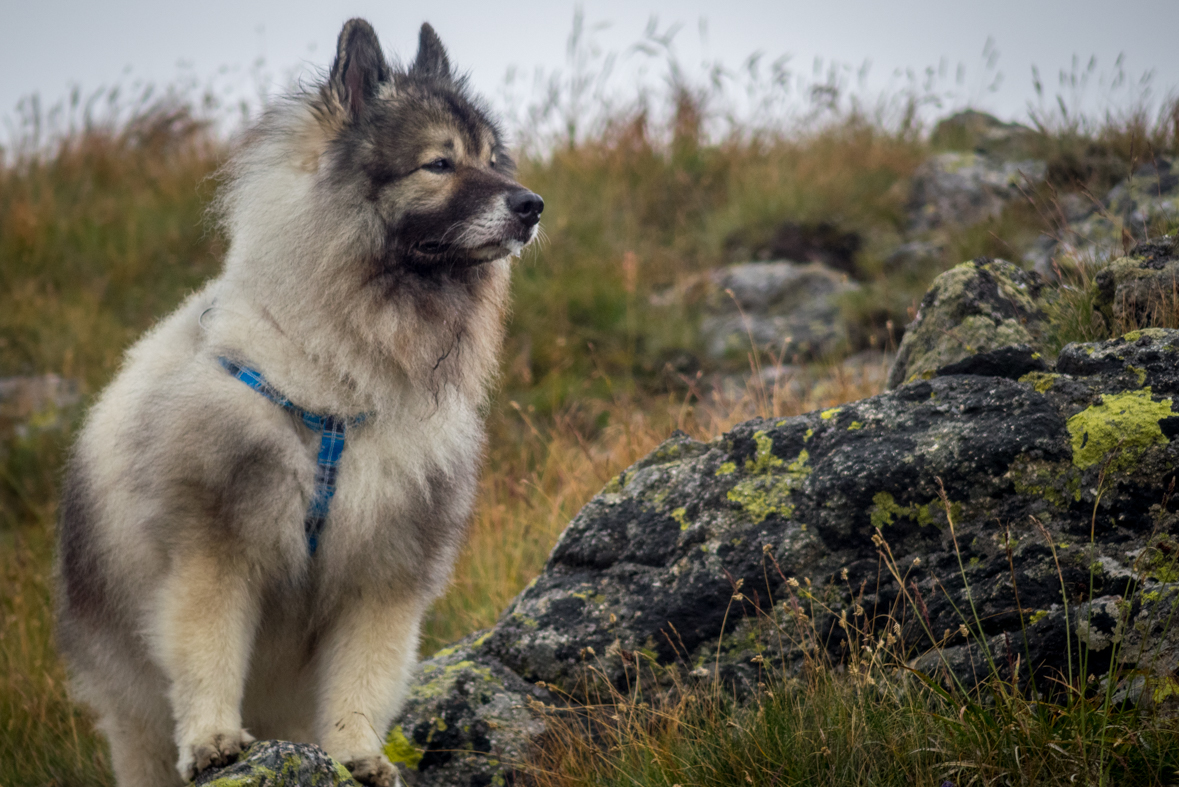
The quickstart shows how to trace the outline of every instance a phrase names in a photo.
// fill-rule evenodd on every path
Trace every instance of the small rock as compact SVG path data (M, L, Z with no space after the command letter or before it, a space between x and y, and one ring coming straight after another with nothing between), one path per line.
M1007 261L980 258L957 266L938 277L922 300L916 317L907 328L888 379L888 387L893 388L905 382L932 377L942 368L975 355L1014 345L1027 346L1033 354L1041 349L1048 318L1046 309L1053 293L1037 274L1027 272Z
M195 787L360 787L343 765L329 757L322 749L314 745L269 740L255 742L242 753L236 763L221 769L210 769L197 776Z
M833 351L847 340L847 331L840 314L839 297L859 288L845 276L818 263L803 265L789 262L735 264L712 274L713 289L708 299L708 315L701 325L707 353L718 359L730 354L743 356L754 347L788 359L795 355L814 358Z
M485 787L510 774L546 728L536 708L553 700L547 691L524 681L481 648L488 636L476 634L449 648L445 648L418 665L405 708L387 738L386 753L397 764L408 787Z
M1067 225L1052 237L1044 236L1024 257L1041 273L1051 270L1054 260L1065 258L1081 264L1099 263L1125 253L1125 243L1134 239L1148 238L1157 232L1160 224L1167 228L1179 228L1179 165L1175 158L1160 156L1139 168L1129 177L1114 187L1098 206L1086 197L1075 197L1061 209L1069 213Z
M1133 249L1129 256L1118 259L1103 267L1096 276L1098 299L1096 305L1113 325L1123 330L1146 326L1174 324L1179 317L1179 236L1165 236L1159 239L1140 244Z

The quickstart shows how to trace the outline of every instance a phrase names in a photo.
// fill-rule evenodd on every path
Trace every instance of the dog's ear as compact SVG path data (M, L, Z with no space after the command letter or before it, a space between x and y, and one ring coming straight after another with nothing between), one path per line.
M415 60L410 72L413 76L434 79L448 80L452 78L450 63L444 46L434 30L428 23L424 23L421 28L419 39L419 49Z
M345 23L338 38L337 55L332 67L329 79L330 87L352 120L358 118L366 106L376 94L379 84L391 79L391 70L384 56L376 35L369 23L362 19L354 18Z

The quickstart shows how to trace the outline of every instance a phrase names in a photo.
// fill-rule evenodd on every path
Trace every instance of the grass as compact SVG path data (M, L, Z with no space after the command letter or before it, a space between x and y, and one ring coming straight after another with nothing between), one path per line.
M470 538L449 593L436 604L426 624L424 652L491 624L509 600L540 570L552 544L572 515L614 475L678 428L703 439L753 415L789 415L868 396L881 389L882 367L853 372L833 357L799 371L793 385L752 384L737 396L711 396L701 378L676 374L667 364L677 351L696 352L694 303L650 297L690 286L695 276L764 241L782 221L828 221L865 239L855 269L866 288L846 308L856 328L850 351L893 343L933 275L975 253L1002 253L1012 237L1045 227L1041 211L1016 205L990 225L955 232L944 258L904 278L885 275L881 262L904 230L907 179L931 148L912 118L894 124L853 108L800 128L742 129L718 139L705 134L709 108L698 92L672 90L664 124L640 106L620 109L592 133L521 157L520 179L546 197L545 242L516 266L515 297L500 386L489 413L490 446ZM85 124L40 148L0 159L0 376L55 373L78 382L88 400L112 377L127 346L219 267L225 244L203 215L228 148L189 104L170 98L142 105L121 122ZM634 784L625 774L645 774L643 784L832 783L942 778L931 757L906 755L938 741L969 740L974 726L942 694L911 680L890 694L824 667L799 680L767 676L765 693L752 706L685 691L674 708L652 708L640 698L617 698L609 706L624 720L600 727L610 750L571 738L535 775L544 784ZM105 749L85 712L70 702L51 636L51 566L60 468L81 414L78 408L39 414L22 429L0 416L0 785L111 785ZM1112 121L1098 128L1043 128L1043 141L1090 163L1092 144L1113 160L1139 148L1175 152L1175 131ZM1046 736L1055 713L1025 702L1027 725L955 750L979 765L995 760L987 746L1055 751ZM1099 339L1108 328L1083 322L1084 303L1077 303L1065 335ZM1087 174L1067 187L1096 187L1106 170L1062 167ZM757 370L717 363L703 371L756 377ZM1044 769L1058 770L1050 754L1040 753ZM810 770L787 771L782 764L797 760Z

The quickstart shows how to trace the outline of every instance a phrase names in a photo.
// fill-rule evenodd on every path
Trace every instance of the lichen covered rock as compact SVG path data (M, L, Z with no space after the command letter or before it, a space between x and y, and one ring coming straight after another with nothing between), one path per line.
M481 787L504 784L505 774L524 759L529 747L544 730L544 723L534 707L551 699L546 691L524 681L480 648L487 635L475 635L419 663L405 709L387 737L386 754L397 765L409 787Z
M1131 327L1172 323L1179 315L1179 236L1164 236L1156 240L1143 243L1135 247L1128 256L1116 260L1101 268L1095 277L1098 297L1096 304L1110 324Z
M542 575L510 607L483 646L526 679L543 681L575 697L587 697L600 678L625 686L640 676L662 683L714 675L752 688L766 662L796 670L805 660L802 645L755 635L765 620L788 618L782 599L820 599L829 613L815 613L816 644L838 661L847 638L838 619L860 605L863 622L893 610L902 591L883 568L873 533L886 539L891 556L909 572L910 596L920 597L925 617L909 616L903 638L932 665L948 663L968 685L986 673L979 636L1008 671L1016 661L1043 673L1066 668L1064 641L1077 636L1077 605L1120 599L1132 580L1164 599L1179 589L1179 572L1151 574L1141 560L1151 549L1164 556L1179 526L1169 489L1179 455L1179 418L1171 413L1179 382L1179 331L1151 331L1104 343L1066 347L1055 373L1031 371L1020 380L948 373L840 408L785 419L749 422L707 444L678 435L621 475L583 509L563 535ZM1116 619L1098 616L1086 624L1092 669L1106 669L1114 649L1100 648L1120 627L1153 625L1141 610ZM1140 658L1122 649L1118 659L1137 668ZM962 618L973 602L979 618ZM1064 598L1073 612L1066 620Z
M248 747L240 756L236 763L222 769L205 771L196 778L196 787L359 787L344 766L331 758L319 747L308 744L298 744L282 741L258 741Z
M888 387L893 388L903 383L932 377L939 369L979 354L1019 345L1028 348L1033 355L1039 352L1045 337L1048 318L1047 309L1053 293L1039 276L1005 261L980 258L957 266L938 277L922 300L917 315L907 328L888 380Z

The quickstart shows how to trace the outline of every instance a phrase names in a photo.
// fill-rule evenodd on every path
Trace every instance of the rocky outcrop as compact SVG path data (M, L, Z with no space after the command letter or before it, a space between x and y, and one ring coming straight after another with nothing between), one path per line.
M734 265L713 272L706 301L707 315L700 326L707 353L716 358L734 355L744 358L753 346L788 359L796 355L806 358L820 357L839 348L847 341L847 331L840 313L840 297L859 288L847 276L817 263L768 262Z
M922 300L917 315L907 328L887 382L891 389L903 383L933 377L940 368L1003 348L1022 347L1014 353L1027 358L1021 365L1012 366L1005 362L1003 376L1015 376L1046 368L1039 355L1048 327L1048 312L1054 293L1037 274L1027 272L1008 262L981 258L956 267L937 278ZM1012 351L1007 351L1008 361L1016 361ZM957 373L967 373L964 367Z

